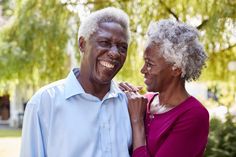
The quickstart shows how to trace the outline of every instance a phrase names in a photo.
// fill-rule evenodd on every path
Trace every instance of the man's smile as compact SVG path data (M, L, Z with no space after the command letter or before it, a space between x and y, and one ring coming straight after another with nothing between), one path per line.
M107 68L112 69L116 66L115 65L109 62L105 61L99 61L100 64Z

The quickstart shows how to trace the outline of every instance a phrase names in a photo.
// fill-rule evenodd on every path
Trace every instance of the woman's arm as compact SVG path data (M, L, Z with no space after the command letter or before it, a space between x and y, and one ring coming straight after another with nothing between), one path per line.
M174 156L189 157L203 157L203 155L207 141L209 129L209 115L207 111L207 110L200 108L192 108L191 110L187 112L179 118L174 127L171 131L167 138L156 152L155 157L170 157Z
M143 96L138 93L138 91L142 88L140 87L136 87L128 83L120 83L119 86L121 90L125 92L128 99L128 106L131 124L132 128L133 142L133 157L144 157L144 156L136 151L136 150L140 150L140 148L146 147L145 126L144 123L145 114L146 112L146 108L148 100Z
M133 150L141 146L144 146L146 143L145 134L144 117L145 117L147 100L145 97L136 92L126 92L126 94L128 98L128 106L130 117L131 124L132 128L133 138Z

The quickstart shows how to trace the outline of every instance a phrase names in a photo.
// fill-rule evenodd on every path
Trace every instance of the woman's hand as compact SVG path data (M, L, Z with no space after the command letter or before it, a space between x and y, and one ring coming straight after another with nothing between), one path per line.
M139 91L143 88L141 86L137 87L134 86L128 83L124 82L120 83L119 84L119 88L126 93L126 95L128 99L128 106L131 122L131 123L135 122L139 122L143 121L145 115L146 109L147 100L144 96L140 95L138 91Z
M146 143L145 134L144 119L146 111L146 108L148 100L138 92L143 87L136 87L130 84L126 83L120 83L119 86L120 89L125 92L128 99L128 107L130 118L132 128L133 142L133 150L141 146L144 146Z
M147 98L146 98L138 93L139 92L125 92L127 96L128 100L128 108L130 116L131 124L133 125L137 125L135 124L141 123L143 124L144 117L145 117L147 102L148 102Z
M119 87L122 91L126 92L125 91L133 92L137 92L141 90L143 88L141 86L137 86L137 87L129 83L125 82L121 82L120 84L119 82Z
M125 92L127 96L128 100L128 107L130 118L132 128L133 142L133 150L137 149L139 147L146 145L145 133L144 120L145 115L146 111L146 108L148 100L137 92Z

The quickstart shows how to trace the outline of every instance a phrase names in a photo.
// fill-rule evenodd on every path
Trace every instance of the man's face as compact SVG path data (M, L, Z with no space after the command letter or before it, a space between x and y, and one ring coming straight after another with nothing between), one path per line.
M126 32L122 26L121 25L114 22L104 22L99 24L99 27L96 32L92 34L86 43L84 54L84 58L83 60L89 79L91 82L95 82L99 84L109 84L112 79L118 72L122 67L125 61L127 53L128 45L128 36Z

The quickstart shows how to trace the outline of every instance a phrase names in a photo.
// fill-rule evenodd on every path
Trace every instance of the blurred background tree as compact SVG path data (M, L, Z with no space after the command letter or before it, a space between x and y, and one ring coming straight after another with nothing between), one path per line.
M210 132L208 139L208 143L205 154L206 157L235 157L236 155L236 131L235 116L230 115L232 114L227 114L226 117L226 121L222 122L221 120L216 118L212 118L211 120L210 127L211 125Z
M38 86L60 78L66 75L70 68L70 60L66 52L69 41L73 39L74 50L79 54L77 47L77 31L81 14L83 9L90 11L109 6L114 6L124 10L129 14L131 21L132 39L129 49L128 57L125 66L118 76L118 80L122 80L130 81L136 84L143 84L139 70L142 64L142 55L144 40L144 36L150 21L165 18L175 18L176 20L183 21L198 28L201 33L201 39L209 55L208 67L204 72L201 78L203 80L214 80L227 81L235 79L235 72L229 72L227 67L229 62L236 59L236 34L235 30L236 8L236 0L174 0L138 0L134 1L126 0L120 0L116 1L108 0L60 0L15 0L1 0L0 2L2 9L2 16L8 18L7 23L1 26L0 35L0 68L1 82L16 80L29 84ZM77 26L72 28L70 23L71 19Z
M73 39L73 45L78 57L77 40L77 31L82 10L92 11L109 6L114 6L122 9L128 13L131 20L132 40L129 49L128 57L125 66L118 76L118 80L133 82L135 84L143 84L142 78L139 72L142 65L142 56L144 41L144 36L150 21L166 18L175 18L176 20L183 21L198 28L201 33L201 39L209 56L208 67L202 75L201 80L214 80L227 81L235 79L235 72L230 72L227 67L229 62L236 59L236 2L235 0L164 0L138 0L134 1L126 0L118 0L116 1L108 0L17 0L1 0L0 4L2 8L2 16L8 19L6 24L2 25L0 31L0 81L4 83L8 81L17 80L29 84L38 86L55 80L65 76L70 69L70 59L67 53L68 42ZM71 21L78 26L71 27Z
M2 15L6 17L9 20L1 27L0 34L0 74L1 78L0 79L1 83L8 83L12 81L18 81L18 82L30 85L38 86L59 78L63 76L67 73L69 64L66 58L66 46L69 39L68 30L68 22L71 12L57 0L44 1L34 0L28 0L20 1L22 0L12 1L5 0L0 2L3 4Z

